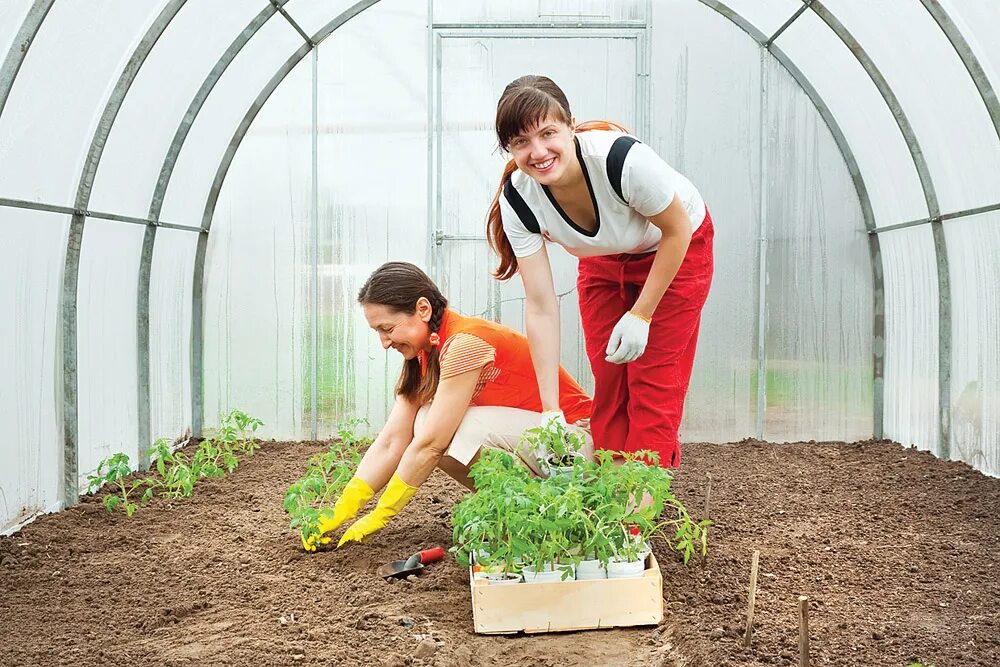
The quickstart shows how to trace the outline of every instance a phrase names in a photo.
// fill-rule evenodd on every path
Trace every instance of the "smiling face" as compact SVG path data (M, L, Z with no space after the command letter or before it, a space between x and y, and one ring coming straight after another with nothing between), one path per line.
M415 312L411 315L382 304L368 303L363 304L364 315L370 326L379 336L383 349L395 349L407 360L415 358L420 351L430 351L430 329L428 323L432 314L432 308L428 299L421 297L417 300Z
M550 113L534 126L523 130L510 139L509 148L512 157L520 170L542 185L553 186L565 183L569 180L578 161L575 147L573 127Z

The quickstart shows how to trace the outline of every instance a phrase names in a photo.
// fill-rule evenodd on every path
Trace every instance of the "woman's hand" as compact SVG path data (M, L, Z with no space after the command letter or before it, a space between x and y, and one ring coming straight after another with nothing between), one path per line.
M635 360L644 352L648 339L650 321L629 311L624 314L612 331L606 350L606 361L617 364L628 363Z
M482 369L478 368L441 380L426 416L400 459L398 467L392 476L375 509L355 522L344 534L337 547L351 541L359 541L384 528L395 515L408 503L422 483L429 477L448 448L462 420L471 401Z
M327 544L332 540L327 534L336 530L346 521L353 518L374 496L375 492L365 481L355 476L346 485L340 497L335 504L332 516L328 517L321 517L317 527L320 532L311 534L307 537L302 537L302 544L304 549L311 552L316 550L318 546Z

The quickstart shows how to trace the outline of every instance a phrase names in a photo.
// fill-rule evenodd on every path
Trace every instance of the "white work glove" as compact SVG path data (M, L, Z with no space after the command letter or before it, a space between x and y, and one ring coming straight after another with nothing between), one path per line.
M611 334L606 351L606 361L618 364L631 362L638 358L643 353L647 343L650 322L640 316L629 311L624 314L615 326Z

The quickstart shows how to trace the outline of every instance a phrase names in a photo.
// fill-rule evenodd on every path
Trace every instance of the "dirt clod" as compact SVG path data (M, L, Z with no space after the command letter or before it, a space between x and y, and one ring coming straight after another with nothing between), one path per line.
M438 648L437 643L432 639L428 638L422 640L417 646L413 654L413 658L423 660L432 657L437 652Z

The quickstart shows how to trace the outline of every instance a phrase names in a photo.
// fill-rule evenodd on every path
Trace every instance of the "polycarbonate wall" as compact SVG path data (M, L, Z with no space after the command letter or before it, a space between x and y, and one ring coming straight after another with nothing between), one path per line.
M706 311L682 437L719 442L751 435L776 440L858 438L882 434L1000 475L1000 298L997 294L1000 215L1000 109L996 101L1000 44L989 33L1000 21L1000 7L990 0L894 0L878 3L735 0L435 2L297 0L247 3L8 0L0 4L0 204L1 303L14 326L0 328L0 417L6 426L0 476L3 527L69 499L100 459L118 450L138 459L150 440L214 425L219 413L238 406L264 419L268 437L328 435L342 417L363 416L377 426L388 410L400 360L380 348L353 299L370 271L388 258L412 261L429 268L459 310L522 326L524 297L517 280L498 285L487 277L494 261L483 241L483 217L502 165L490 139L493 104L507 80L530 70L550 74L566 88L579 120L604 116L623 122L699 186L716 223L716 279ZM554 277L561 296L563 363L591 386L577 317L572 258L553 248Z

